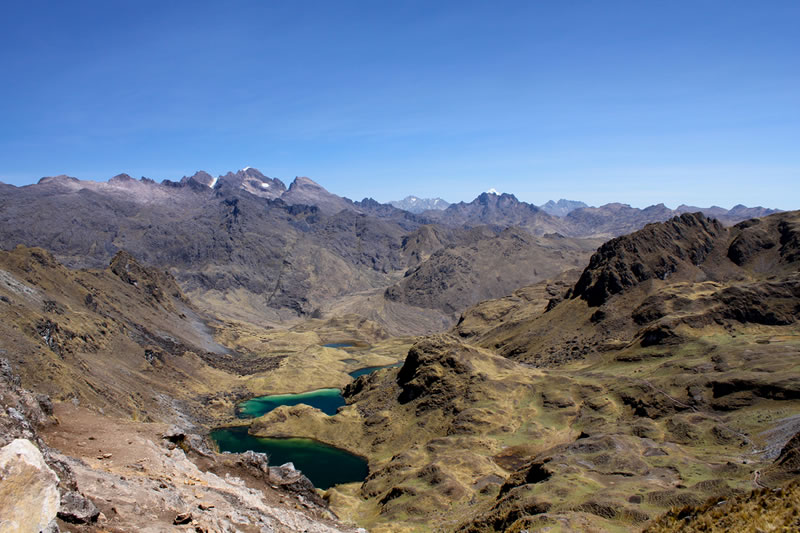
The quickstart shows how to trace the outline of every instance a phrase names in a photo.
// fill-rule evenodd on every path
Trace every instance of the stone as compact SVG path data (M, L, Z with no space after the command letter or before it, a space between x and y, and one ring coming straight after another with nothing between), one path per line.
M100 512L93 502L76 491L71 491L66 493L62 499L61 505L57 515L63 521L76 524L88 524L97 521Z
M58 478L45 462L41 453L35 445L26 439L16 439L0 450L0 524L0 531L10 533L46 530L55 517L60 505L60 495L58 489Z
M58 524L56 520L52 520L45 529L42 530L41 533L61 533Z
M668 455L668 453L664 450L660 448L658 448L650 447L645 450L643 454L645 457L662 456Z
M172 425L162 436L162 438L171 442L180 442L185 438L186 434L185 430L176 425Z
M185 512L183 513L179 513L175 518L173 522L174 525L181 525L188 524L192 522L192 514L189 512Z

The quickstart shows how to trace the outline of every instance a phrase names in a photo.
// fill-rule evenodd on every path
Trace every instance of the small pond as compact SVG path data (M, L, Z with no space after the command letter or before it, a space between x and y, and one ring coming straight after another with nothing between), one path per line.
M270 465L277 466L287 462L292 462L296 468L312 481L315 487L325 489L337 484L363 481L368 473L368 466L364 459L345 451L310 439L298 438L283 439L254 437L248 434L248 427L221 428L211 431L210 436L218 446L221 452L230 452L239 453L251 450L268 454Z
M302 403L316 408L329 415L335 415L338 408L346 404L339 390L334 388L328 388L297 394L287 394L256 397L238 404L236 414L237 418L255 418L261 416L282 405L292 406Z
M342 342L340 343L332 343L324 344L323 347L334 348L351 348L356 346L355 344L346 342Z
M363 375L369 374L375 371L386 368L392 368L401 367L403 364L403 362L399 362L394 364L382 366L376 366L361 368L349 373L352 378L355 379Z

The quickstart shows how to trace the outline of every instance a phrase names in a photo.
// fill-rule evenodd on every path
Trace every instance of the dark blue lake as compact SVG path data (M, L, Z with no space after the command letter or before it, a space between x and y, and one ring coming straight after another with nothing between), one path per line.
M209 434L221 451L239 453L249 450L268 454L270 466L278 466L287 462L292 462L294 466L310 479L316 488L325 489L337 484L363 481L368 473L367 462L362 458L340 449L310 439L298 438L283 439L254 437L248 434L248 427L218 428Z

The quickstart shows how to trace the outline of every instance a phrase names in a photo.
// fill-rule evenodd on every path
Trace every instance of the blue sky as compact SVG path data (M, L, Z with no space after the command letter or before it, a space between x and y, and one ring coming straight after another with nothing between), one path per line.
M368 195L382 202L412 194L468 201L491 186L533 203L564 197L596 204L619 201L642 207L653 203L731 206L738 203L800 209L800 2L796 1L691 1L357 2L4 2L0 11L0 181L20 185L60 173L101 181L121 172L158 179L176 179L202 168L214 175L249 166L288 182L296 175L307 175L332 191L358 200Z

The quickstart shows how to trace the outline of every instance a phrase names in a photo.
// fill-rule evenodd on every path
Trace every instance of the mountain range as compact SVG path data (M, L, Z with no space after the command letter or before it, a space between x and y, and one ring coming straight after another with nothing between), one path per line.
M170 270L189 297L231 317L258 316L267 323L323 313L352 295L352 304L394 332L421 333L428 329L409 324L406 307L436 309L437 319L426 324L452 324L465 306L506 294L521 286L558 273L546 264L559 264L559 269L579 266L601 239L613 237L674 216L678 212L659 205L640 210L623 204L575 208L562 218L508 194L483 193L471 202L461 202L439 209L414 213L368 199L356 202L334 194L308 178L297 177L288 187L278 179L268 178L254 168L247 168L216 177L201 171L177 181L156 182L120 174L105 182L82 181L65 176L42 178L38 184L22 187L0 186L0 246L8 250L19 244L46 248L68 267L101 268L121 249L147 264ZM711 208L715 216L727 224L773 211L739 206L729 211ZM436 286L412 281L449 271L464 273ZM496 261L510 254L521 259L520 249L531 258L530 268L521 268L513 261ZM488 238L493 244L462 254L457 247L471 247ZM552 263L552 254L576 254L573 259ZM494 265L491 283L485 283L484 266ZM502 232L511 227L523 232L512 238ZM553 252L536 253L538 245Z
M424 531L642 531L707 530L722 510L747 524L759 519L790 528L798 512L793 481L800 473L800 213L737 206L732 209L608 204L597 208L566 200L535 206L506 193L486 192L474 199L416 213L370 199L352 202L301 176L288 185L248 168L216 177L204 172L162 183L121 174L103 183L56 176L25 187L0 186L0 462L13 461L20 439L30 441L52 473L50 491L61 495L57 522L71 531L165 529L194 522L199 530L356 531L357 526L378 533ZM310 438L363 458L369 471L363 481L334 486L321 495L300 472L255 453L219 454L209 439L213 429L237 427L248 437ZM238 419L240 402L265 395L289 395L338 388L344 403L333 415L306 404L283 405L255 419ZM1 495L0 511L30 509Z

